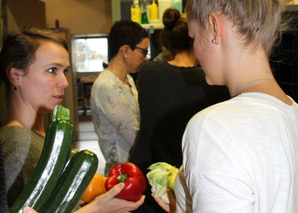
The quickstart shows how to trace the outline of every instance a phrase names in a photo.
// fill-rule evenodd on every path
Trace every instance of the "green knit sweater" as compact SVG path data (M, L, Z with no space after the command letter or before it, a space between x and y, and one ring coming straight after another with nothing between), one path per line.
M44 137L36 133L24 128L17 126L11 126L7 127L0 128L0 142L2 147L2 151L4 164L4 169L6 188L8 205L11 206L14 202L24 187L26 185L36 166L41 154L44 142Z

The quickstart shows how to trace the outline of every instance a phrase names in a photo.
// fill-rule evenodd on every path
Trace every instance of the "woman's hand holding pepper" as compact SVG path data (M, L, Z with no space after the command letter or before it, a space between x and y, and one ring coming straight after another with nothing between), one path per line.
M129 201L123 199L115 198L115 196L119 194L122 190L124 187L124 183L120 183L116 185L112 188L112 189L105 193L97 197L93 201L76 211L74 212L77 213L95 213L99 212L103 213L107 213L111 212L116 213L121 213L135 210L135 209L139 208L139 206L143 204L145 197L146 196L142 196L139 200L135 202ZM23 213L35 213L37 212L28 207L24 207Z
M115 198L115 196L119 194L122 190L124 188L124 184L120 183L115 186L110 190L104 194L100 195L87 205L81 208L74 213L84 213L89 212L87 213L97 212L106 213L111 212L120 213L130 211L132 211L136 209L141 205L143 204L145 197L146 196L142 196L139 200L135 202L129 201L123 199Z

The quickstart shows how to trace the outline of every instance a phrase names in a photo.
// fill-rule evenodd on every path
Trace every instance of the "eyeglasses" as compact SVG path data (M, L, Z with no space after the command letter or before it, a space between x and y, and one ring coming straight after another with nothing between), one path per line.
M139 49L144 56L146 56L148 53L148 49L146 49L139 47L136 46L135 49Z

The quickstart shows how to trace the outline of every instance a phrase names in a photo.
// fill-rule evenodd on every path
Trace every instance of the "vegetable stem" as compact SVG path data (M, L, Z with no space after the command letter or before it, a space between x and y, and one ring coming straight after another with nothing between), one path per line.
M127 177L127 175L126 174L122 174L117 177L118 183L124 183L126 181Z

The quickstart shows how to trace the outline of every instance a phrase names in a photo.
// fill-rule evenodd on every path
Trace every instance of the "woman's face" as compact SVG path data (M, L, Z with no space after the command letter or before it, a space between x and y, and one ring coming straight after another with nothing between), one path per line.
M28 68L27 73L21 77L20 87L20 91L25 102L36 111L41 113L45 113L52 112L54 106L61 103L64 94L64 90L68 85L68 83L65 74L69 67L69 56L67 51L60 45L53 42L46 41L42 41L41 45L37 50L35 54L35 59L32 64Z
M141 42L137 44L135 49L131 51L131 53L128 57L129 73L137 73L139 70L142 64L146 61L148 61L148 60L147 56L143 53L143 50L147 50L149 46L149 40L148 38L144 38Z
M220 80L219 78L220 76L219 72L220 68L216 50L216 45L212 43L212 36L210 36L208 29L201 29L199 26L198 22L194 20L190 20L188 24L189 30L189 35L194 41L193 45L195 54L199 62L205 73L205 77L208 84L212 85L214 84L218 84Z

